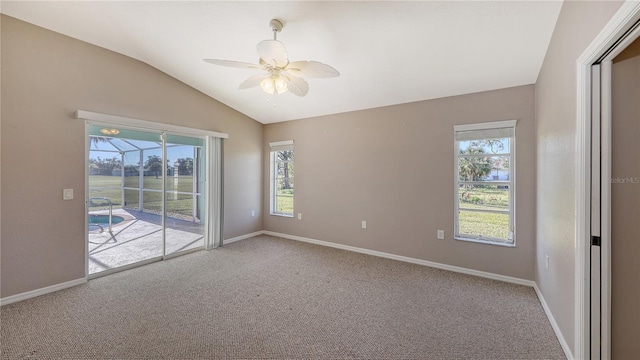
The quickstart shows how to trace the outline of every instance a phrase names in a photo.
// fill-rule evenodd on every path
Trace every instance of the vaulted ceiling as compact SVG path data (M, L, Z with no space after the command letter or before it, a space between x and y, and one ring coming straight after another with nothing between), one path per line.
M5 14L145 62L262 123L271 123L535 83L562 5L562 1L352 1L344 2L322 1L70 1L2 1L0 11ZM268 22L273 18L282 19L285 28L277 36L286 46L290 60L316 60L333 66L341 73L340 77L327 79L308 79L310 90L304 98L289 92L275 96L264 93L259 87L239 90L238 85L257 71L248 69L227 68L206 63L202 59L211 58L257 63L256 43L274 37Z

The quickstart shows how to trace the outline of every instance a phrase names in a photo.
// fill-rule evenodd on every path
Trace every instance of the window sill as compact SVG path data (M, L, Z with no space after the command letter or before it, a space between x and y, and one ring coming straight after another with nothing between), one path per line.
M516 247L515 242L514 240L514 243L507 243L495 241L476 239L457 236L453 238L456 240L470 242L483 244L499 246L515 248Z
M288 214L274 213L270 213L270 215L275 216L288 218L292 218L295 216L292 214Z

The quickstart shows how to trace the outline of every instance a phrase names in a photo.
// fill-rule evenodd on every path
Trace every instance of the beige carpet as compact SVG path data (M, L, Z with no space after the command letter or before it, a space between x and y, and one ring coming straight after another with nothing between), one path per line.
M1 354L3 359L288 359L563 359L564 355L533 289L526 287L268 236L261 236L230 244L209 252L200 252L93 280L87 284L2 307L0 311Z

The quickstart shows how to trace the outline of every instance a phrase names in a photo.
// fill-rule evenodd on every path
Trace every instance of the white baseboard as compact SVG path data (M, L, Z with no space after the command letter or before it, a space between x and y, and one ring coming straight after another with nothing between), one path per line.
M512 277L486 272L475 270L424 260L397 255L356 247L308 238L269 231L264 231L263 234L304 242L325 246L361 253L374 256L396 260L435 268L472 275L485 278L532 287L535 285L534 281Z
M32 298L64 289L75 286L83 284L87 282L87 278L82 278L73 280L45 287L6 297L0 299L0 306L7 305L16 302Z
M538 297L554 331L559 341L567 359L571 360L575 359L566 340L561 332L559 327L538 286L535 282L533 286L536 293Z
M228 239L223 240L222 245L229 244L238 241L242 240L261 235L265 233L264 231L258 231L252 233L243 235Z

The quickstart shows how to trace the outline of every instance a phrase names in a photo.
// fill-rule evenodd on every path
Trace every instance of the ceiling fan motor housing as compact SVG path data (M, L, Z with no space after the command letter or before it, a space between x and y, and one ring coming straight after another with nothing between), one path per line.
M270 20L269 24L273 31L278 32L280 32L283 28L284 25L282 21L277 19L274 19Z

